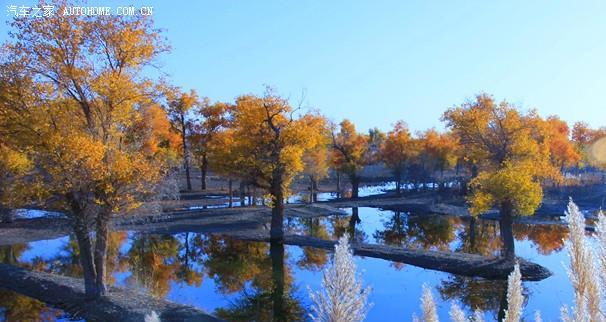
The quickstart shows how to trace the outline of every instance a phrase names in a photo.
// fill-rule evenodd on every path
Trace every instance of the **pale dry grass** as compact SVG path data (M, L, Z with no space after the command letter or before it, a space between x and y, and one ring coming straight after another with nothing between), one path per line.
M508 306L507 310L505 311L505 315L504 322L519 322L522 314L524 298L522 291L521 275L519 265L516 264L512 273L509 275L508 280L507 296Z
M365 319L367 312L371 305L366 301L370 292L370 287L363 288L361 276L357 272L357 268L353 259L353 255L349 245L347 236L343 236L335 247L335 252L331 264L323 273L322 284L322 289L317 292L310 291L310 297L313 303L310 315L311 319L316 322L359 322Z
M430 290L427 285L423 285L423 288L421 302L422 313L423 313L422 317L422 321L427 322L437 322L439 321L437 313L436 305Z
M158 315L155 311L153 311L149 314L145 315L144 320L144 322L161 322L161 321Z

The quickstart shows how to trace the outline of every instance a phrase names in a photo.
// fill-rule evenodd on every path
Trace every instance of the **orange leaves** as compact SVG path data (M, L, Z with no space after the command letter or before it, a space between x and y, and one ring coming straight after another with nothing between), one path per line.
M507 161L502 167L495 171L483 171L469 183L474 193L467 199L471 202L470 212L474 215L480 214L505 201L511 202L517 213L521 215L532 215L539 205L543 196L542 188L539 181L535 180L536 171L531 163L519 163L513 164Z
M350 121L346 119L340 123L340 131L333 135L333 163L337 169L351 176L357 176L357 173L362 170L362 168L370 162L369 143L368 145L369 138L367 135L356 132L355 125Z
M223 147L232 151L229 156L237 165L238 176L251 181L260 186L268 188L276 173L281 173L283 187L287 186L295 175L304 170L303 156L306 152L319 147L325 142L325 122L321 116L312 114L305 114L299 117L294 116L294 112L286 100L269 91L263 98L250 95L242 96L238 98L232 112L232 118L230 126L223 139L232 145Z
M604 151L603 144L606 137L606 128L592 129L584 122L578 122L574 124L572 132L572 137L577 149L581 152L583 163L595 166L604 167L605 165Z
M433 164L433 170L442 171L453 168L456 164L458 157L459 144L456 138L450 133L439 133L434 129L430 129L420 134L419 140L422 147L422 153L426 154L429 162Z
M168 113L172 121L176 123L181 121L190 110L195 107L199 105L199 99L198 95L196 91L192 89L189 93L181 92L181 89L176 88L171 91L167 93L168 101Z
M143 143L143 149L149 154L154 154L164 150L176 150L180 144L180 139L177 134L171 131L171 126L166 113L159 105L151 105L140 110L141 114L141 118L133 125L134 134L139 135L136 139Z
M33 166L32 161L28 159L26 155L1 144L0 145L0 173L2 176L6 176L10 174L17 175L22 175L31 170Z
M12 149L0 143L0 207L4 206L17 207L27 199L27 194L24 193L29 189L31 191L35 190L32 183L31 185L21 184L21 183L32 170L34 165L33 164L26 154Z
M47 197L53 208L61 208L70 213L70 201L76 200L83 205L100 206L115 212L123 211L139 204L153 188L165 170L166 154L159 153L175 145L174 135L168 131L168 122L165 114L154 102L156 98L152 83L140 73L142 66L151 62L159 52L166 49L149 19L137 17L97 16L92 17L55 15L44 19L16 19L13 23L15 34L3 52L1 79L2 87L0 99L0 127L8 145L24 154L35 166L31 175L24 181L40 188L36 195ZM58 7L66 6L66 2L60 2Z
M469 198L472 213L478 214L505 202L513 205L515 212L522 215L530 215L535 211L542 199L542 189L541 184L545 179L560 180L559 169L553 165L550 157L554 155L554 148L561 144L566 131L565 127L556 119L545 121L533 112L526 114L521 113L507 102L496 104L491 96L483 94L477 96L475 101L468 102L459 107L453 107L446 112L443 117L464 148L463 156L479 168L480 174L471 181L472 194Z
M393 130L387 133L386 139L381 147L379 154L380 154L380 158L386 165L389 168L398 176L404 169L407 163L413 158L417 156L419 152L405 122L403 121L398 121L394 126Z
M569 137L570 133L568 125L557 117L555 116L551 116L544 120L539 119L536 128L537 128L539 137L544 141L545 148L549 149L550 158L554 165L558 167L568 167L576 165L581 160L581 156Z

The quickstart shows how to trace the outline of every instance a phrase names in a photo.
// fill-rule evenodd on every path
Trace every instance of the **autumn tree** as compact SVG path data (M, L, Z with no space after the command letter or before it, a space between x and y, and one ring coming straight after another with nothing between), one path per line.
M34 184L31 182L27 182L26 178L27 174L31 172L34 166L30 159L23 153L14 150L4 145L0 141L0 222L4 221L11 222L13 216L11 208L15 208L21 206L28 201L23 198L28 195L21 193L25 190L33 187L26 184Z
M192 89L189 93L186 93L177 88L172 88L167 93L168 102L166 108L167 112L173 128L177 132L181 138L181 142L183 165L186 175L186 182L188 191L192 190L190 170L190 152L188 146L188 138L190 134L192 125L191 120L191 110L199 106L200 102L196 91Z
M160 154L171 160L173 164L178 160L181 149L181 138L172 130L172 126L164 109L158 103L140 107L140 116L134 121L129 140L136 142L141 142L143 151L148 154L153 155Z
M167 49L150 19L142 16L123 17L113 16L97 16L93 17L56 15L42 19L15 18L11 24L14 31L1 56L0 81L2 88L0 100L0 127L4 144L15 151L23 152L37 170L28 176L37 182L38 188L28 191L41 207L63 212L72 219L80 250L80 261L83 268L86 297L97 297L105 294L108 223L111 215L126 212L140 205L153 191L164 172L164 161L144 148L144 140L135 140L135 122L142 117L141 107L155 104L156 92L153 80L143 77L143 70L161 52ZM93 238L89 225L92 221L96 232ZM63 2L58 5L60 11L68 4Z
M215 134L212 140L208 142L207 149L207 156L209 164L213 164L213 171L228 180L228 207L233 207L233 181L238 179L242 175L241 166L244 162L244 160L238 159L238 153L234 139L234 133L230 129L225 131L221 131Z
M571 132L566 122L560 119L556 116L551 116L544 120L540 120L540 124L537 124L536 129L540 138L549 146L550 155L550 159L554 166L558 167L563 171L569 167L575 166L581 161L581 155L571 139Z
M458 143L455 137L449 133L440 133L433 128L421 133L420 138L422 149L421 153L426 160L424 161L430 172L435 173L435 172L439 173L439 185L441 189L444 187L444 171L452 169L456 164L458 157Z
M211 151L210 145L212 141L218 133L228 125L228 113L231 107L228 103L217 102L213 104L202 104L195 111L195 115L202 119L193 123L191 130L191 134L189 138L193 157L201 171L201 189L206 191L207 185L207 175L209 167L209 155Z
M310 184L309 188L310 192L310 203L317 202L318 181L328 176L328 171L330 164L329 146L330 142L330 136L328 127L328 123L324 117L318 114L314 117L309 117L310 121L316 124L309 124L314 128L320 131L318 138L318 143L314 145L314 147L305 151L303 158L304 168L303 173L309 180Z
M361 179L360 173L365 166L369 164L371 160L369 152L369 138L367 135L358 133L353 123L347 119L340 122L340 130L336 133L332 132L332 148L333 152L332 159L333 164L337 170L347 175L352 186L352 191L351 198L358 198L358 192Z
M379 152L380 159L391 171L394 176L396 187L396 193L400 195L401 189L401 183L409 161L417 155L418 150L414 148L411 135L405 122L401 121L398 121L390 132L388 132Z
M589 127L588 123L582 122L576 122L573 126L571 133L572 139L575 143L581 147L585 147L590 144L601 138L606 136L606 128L593 129Z
M61 318L62 314L60 310L49 307L44 303L33 298L8 290L0 290L0 303L2 303L3 309L2 313L0 315L5 321L23 321L40 322L53 321Z
M444 121L465 148L465 157L478 166L479 174L470 183L472 192L469 199L471 213L477 215L495 206L499 208L501 217L500 222L501 235L504 245L503 256L512 261L515 256L515 251L512 230L513 215L532 215L542 200L542 181L549 178L558 179L560 174L550 161L549 146L542 143L533 131L532 125L538 116L533 113L523 114L507 102L496 103L491 95L481 94L474 100L450 109L443 116Z
M232 156L237 160L240 171L240 176L248 178L252 185L263 189L271 195L272 218L271 225L271 240L281 240L283 236L284 201L289 185L294 177L304 170L303 155L308 151L322 142L322 129L317 127L323 123L318 121L318 115L308 113L295 117L296 110L291 107L288 101L268 89L263 97L248 95L237 98L233 113L229 136L233 139L231 143Z
M381 157L380 152L381 152L381 148L385 141L387 136L383 131L376 127L369 129L368 134L368 153L370 157L370 162L373 163L379 162Z
M588 166L603 166L603 162L597 162L592 147L602 139L606 137L606 128L602 127L597 129L590 128L588 124L584 122L578 122L574 124L571 135L574 144L581 155L581 161L578 165L579 167ZM602 148L597 150L601 152Z

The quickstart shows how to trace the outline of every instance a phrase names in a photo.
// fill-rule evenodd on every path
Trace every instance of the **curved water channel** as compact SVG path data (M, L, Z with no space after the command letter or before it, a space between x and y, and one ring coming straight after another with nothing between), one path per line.
M288 321L308 320L310 302L307 289L319 290L322 273L331 256L326 250L292 246L272 247L267 243L247 242L224 237L190 233L179 233L172 235L149 235L126 231L112 233L110 252L111 284L118 286L127 286L179 303L193 305L230 321L267 321L274 314L286 315ZM349 216L306 219L288 219L286 225L289 232L328 239L336 239L343 234L353 234L355 240L404 247L477 253L487 255L499 253L498 222L419 213L396 212L372 208L347 209ZM366 321L408 321L415 312L419 314L420 296L423 282L433 290L441 320L447 321L451 301L455 301L469 311L478 308L486 312L486 320L495 320L501 308L506 286L505 282L458 276L379 259L356 257L356 262L366 284L372 287L371 301L373 305ZM561 304L572 303L572 289L566 275L567 255L563 241L567 236L566 228L559 226L517 224L514 228L517 255L546 267L555 274L544 281L523 283L527 299L524 316L531 319L535 310L541 310L544 320L557 320ZM76 242L70 235L57 239L0 247L0 261L39 270L79 277L81 273ZM0 321L67 321L71 318L60 310L54 309L28 297L7 291L0 291ZM277 282L272 272L283 270L284 280ZM272 304L279 297L282 305L278 312Z

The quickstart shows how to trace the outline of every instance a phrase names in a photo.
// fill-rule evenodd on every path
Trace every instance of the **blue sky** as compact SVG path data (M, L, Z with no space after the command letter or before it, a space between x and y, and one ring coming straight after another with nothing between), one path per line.
M585 120L593 126L606 125L604 118L606 101L606 1L431 1L343 1L250 1L130 1L136 6L153 6L156 25L164 30L174 50L160 59L174 83L187 89L192 88L214 100L231 100L243 93L263 93L263 84L269 84L296 103L304 90L306 94L305 106L316 108L335 121L349 117L362 131L375 126L387 131L396 120L404 119L414 131L442 125L439 119L444 110L483 90L525 108L537 108L542 115L556 114L570 122ZM126 4L120 1L88 1L114 7ZM0 0L4 9L7 4L30 4L34 1Z

